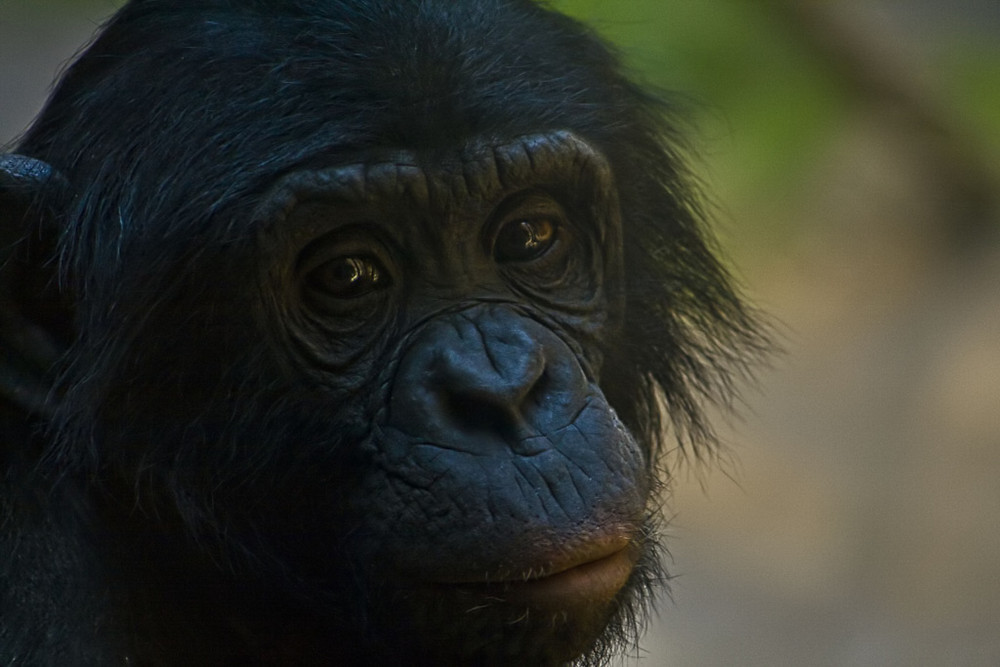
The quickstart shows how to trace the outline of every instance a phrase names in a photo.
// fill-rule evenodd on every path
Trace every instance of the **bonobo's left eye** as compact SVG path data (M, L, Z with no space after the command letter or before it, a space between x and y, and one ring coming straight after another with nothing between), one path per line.
M489 249L495 261L513 268L520 264L548 263L559 259L567 248L571 235L565 213L559 203L545 193L529 192L513 196L501 204L494 215L494 222L489 226L491 237Z
M340 299L352 299L362 297L370 293L388 286L390 282L388 274L377 259L368 255L335 257L310 270L307 276L307 284L310 288L327 296Z
M499 229L494 246L494 257L499 262L521 262L528 261L538 258L551 248L556 240L558 223L552 219L547 217L538 218L516 218L507 222Z

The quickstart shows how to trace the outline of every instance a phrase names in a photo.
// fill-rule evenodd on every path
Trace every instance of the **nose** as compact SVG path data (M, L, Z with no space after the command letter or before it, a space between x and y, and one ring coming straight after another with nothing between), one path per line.
M530 409L529 402L545 373L546 363L543 348L520 326L500 328L491 320L477 321L464 317L454 325L458 339L437 347L437 360L430 385L425 389L438 395L438 403L450 417L455 426L468 430L492 431L505 436L512 436L525 421L525 409Z
M522 315L498 306L450 314L427 325L405 354L395 381L390 406L390 421L395 427L444 447L482 453L504 447L522 451L533 436L570 421L573 413L568 403L580 403L587 384L577 363L568 364L564 357L572 354L564 343L547 328Z

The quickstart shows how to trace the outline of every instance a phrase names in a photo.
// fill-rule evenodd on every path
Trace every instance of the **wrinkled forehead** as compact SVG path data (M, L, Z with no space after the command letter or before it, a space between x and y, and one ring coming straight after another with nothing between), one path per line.
M294 172L280 179L259 205L254 217L258 222L282 220L299 204L309 200L328 199L359 205L387 202L401 203L432 211L445 211L472 201L491 201L508 192L531 187L551 188L584 194L595 204L610 204L613 188L612 175L606 159L597 149L570 132L561 131L520 137L504 141L478 141L453 151L428 154L410 151L373 151L369 160L354 160L321 169Z

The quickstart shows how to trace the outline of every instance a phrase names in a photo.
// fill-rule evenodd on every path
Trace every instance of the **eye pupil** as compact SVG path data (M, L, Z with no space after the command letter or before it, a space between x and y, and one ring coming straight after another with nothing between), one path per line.
M365 272L365 268L361 261L357 258L348 258L345 260L334 263L330 271L332 279L336 281L349 284L353 284L362 279Z
M505 225L499 232L495 247L495 254L498 261L528 261L543 255L555 241L555 225L551 220L544 218L535 220L529 220L521 219Z
M314 288L337 298L357 298L384 286L386 280L377 261L369 257L357 256L336 258L323 264L312 273L310 282Z

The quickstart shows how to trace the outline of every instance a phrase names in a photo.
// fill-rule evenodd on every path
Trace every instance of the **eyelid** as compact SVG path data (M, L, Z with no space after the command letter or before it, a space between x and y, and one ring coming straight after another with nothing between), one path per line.
M365 224L353 224L322 235L308 243L299 253L296 262L297 275L304 276L331 261L345 257L373 258L387 274L391 264L390 255L375 225Z

